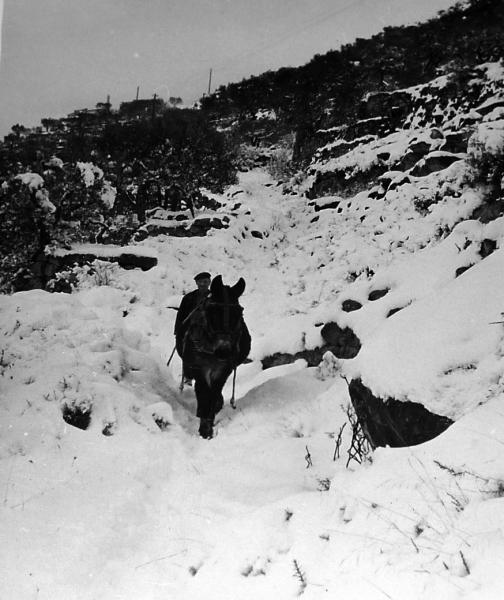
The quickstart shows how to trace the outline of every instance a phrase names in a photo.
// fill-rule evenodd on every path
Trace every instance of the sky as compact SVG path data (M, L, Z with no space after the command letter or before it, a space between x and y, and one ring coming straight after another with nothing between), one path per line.
M212 68L212 87L285 66L297 66L308 62L314 54L325 52L360 37L368 37L387 25L421 21L454 4L454 0L260 0L253 3L245 0L81 0L0 0L0 15L3 3L2 46L0 64L0 136L6 135L13 124L37 125L42 117L61 117L77 108L90 107L110 96L113 106L135 97L138 85L141 97L151 97L155 93L163 97L180 96L189 106L207 91Z

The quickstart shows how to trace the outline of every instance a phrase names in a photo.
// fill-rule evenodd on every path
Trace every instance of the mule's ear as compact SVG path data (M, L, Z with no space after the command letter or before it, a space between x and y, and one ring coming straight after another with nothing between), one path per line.
M232 287L231 286L231 291L236 298L239 298L243 293L245 289L246 284L244 279L240 278L236 284Z
M222 277L221 275L217 275L212 281L210 288L211 292L214 293L219 290L223 287Z

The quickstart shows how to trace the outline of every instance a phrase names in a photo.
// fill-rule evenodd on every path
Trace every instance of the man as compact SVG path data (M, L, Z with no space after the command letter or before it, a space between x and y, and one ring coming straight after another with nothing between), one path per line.
M208 296L211 280L211 275L207 272L201 272L194 277L197 287L197 289L185 295L182 300L179 307L175 323L174 331L176 338L176 349L183 362L183 375L185 384L190 384L192 379L189 368L184 363L184 341L185 335L191 323L191 317L204 302Z

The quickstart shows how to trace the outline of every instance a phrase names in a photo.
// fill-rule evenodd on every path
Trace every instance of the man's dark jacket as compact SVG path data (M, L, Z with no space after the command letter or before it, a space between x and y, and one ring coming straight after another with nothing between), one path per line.
M182 348L184 335L190 324L191 320L189 316L204 300L208 296L209 292L202 293L198 290L194 290L184 296L181 302L177 313L174 330L176 341L177 351L180 356L182 356Z

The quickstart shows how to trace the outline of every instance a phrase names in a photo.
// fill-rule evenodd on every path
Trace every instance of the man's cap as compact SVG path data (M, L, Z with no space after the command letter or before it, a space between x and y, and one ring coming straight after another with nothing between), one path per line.
M206 272L200 272L202 273L198 273L194 278L195 281L197 281L201 279L211 279L211 277L210 273Z

